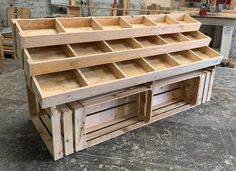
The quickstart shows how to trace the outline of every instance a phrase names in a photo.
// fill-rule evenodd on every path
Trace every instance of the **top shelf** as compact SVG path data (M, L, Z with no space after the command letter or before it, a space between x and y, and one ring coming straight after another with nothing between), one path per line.
M84 18L80 17L76 18L42 19L17 19L13 21L15 24L20 35L22 39L21 44L21 48L27 48L47 46L62 44L73 43L80 43L105 40L119 39L143 36L159 35L171 33L185 32L190 31L195 31L199 30L201 24L196 20L192 18L186 14L161 14L159 15L142 15L132 16L110 17L90 17Z

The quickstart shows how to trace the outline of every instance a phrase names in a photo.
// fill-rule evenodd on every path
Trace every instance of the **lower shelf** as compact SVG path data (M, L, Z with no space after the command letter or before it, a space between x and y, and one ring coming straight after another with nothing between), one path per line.
M143 85L128 88L94 97L57 106L53 108L49 108L44 112L37 116L32 117L32 121L54 159L57 160L73 153L87 148L141 127L194 107L206 102L211 93L212 85L212 80L214 76L213 71L205 70L203 71L198 71L157 81Z

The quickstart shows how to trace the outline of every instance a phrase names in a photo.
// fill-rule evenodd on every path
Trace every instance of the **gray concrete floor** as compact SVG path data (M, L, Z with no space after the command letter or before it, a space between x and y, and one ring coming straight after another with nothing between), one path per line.
M225 170L236 170L236 71L231 69L223 68L218 68L217 70L212 99L209 103L160 121L118 137L98 145L55 162L54 162L37 132L29 119L25 86L23 71L20 69L18 61L7 59L5 62L5 69L2 75L0 75L0 170L136 170L208 170L212 170L216 171Z

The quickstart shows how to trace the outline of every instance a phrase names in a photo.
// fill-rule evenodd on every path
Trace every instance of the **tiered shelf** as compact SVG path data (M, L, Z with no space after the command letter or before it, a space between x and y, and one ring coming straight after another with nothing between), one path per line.
M21 40L20 46L24 51L22 59L27 77L28 83L34 89L43 108L49 107L52 105L62 104L74 100L78 100L78 93L80 99L96 95L103 92L98 90L107 87L111 91L117 90L116 84L121 84L119 88L125 88L125 86L132 86L150 81L188 72L218 64L222 58L220 54L208 47L211 39L207 36L198 31L201 24L186 14L171 14L163 15L137 16L107 17L75 18L45 19L30 19L32 20L19 19L14 21L16 28L19 32ZM98 89L90 92L91 88ZM43 40L47 37L47 41Z
M66 18L52 19L19 19L13 20L14 25L13 30L15 34L17 51L19 57L21 58L26 77L29 106L31 117L34 124L55 160L59 159L76 151L82 150L86 148L151 123L209 101L214 78L214 66L221 62L222 56L214 50L208 47L211 39L199 31L200 23L186 14L163 14L159 15L151 15L111 17Z

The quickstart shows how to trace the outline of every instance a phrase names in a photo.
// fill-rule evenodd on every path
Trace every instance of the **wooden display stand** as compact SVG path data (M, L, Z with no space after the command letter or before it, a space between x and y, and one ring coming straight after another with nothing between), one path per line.
M135 129L204 103L210 100L215 71L214 66L220 63L222 59L221 55L209 47L210 38L199 32L200 23L185 14L171 14L168 15L108 17L74 18L22 20L14 20L14 30L17 44L16 45L18 54L21 58L26 77L30 112L32 120L34 124L55 160L89 147Z

